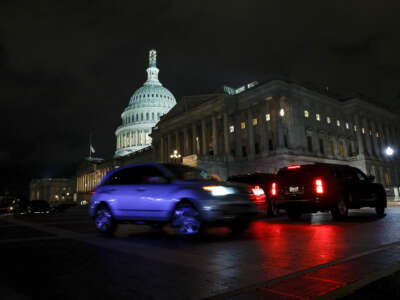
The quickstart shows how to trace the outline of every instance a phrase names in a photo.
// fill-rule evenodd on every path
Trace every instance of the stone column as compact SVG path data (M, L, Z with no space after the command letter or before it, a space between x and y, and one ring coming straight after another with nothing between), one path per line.
M184 144L183 151L182 155L185 156L189 154L189 141L188 128L186 127L183 128Z
M381 150L379 146L378 141L378 137L376 137L376 133L378 132L377 126L376 126L374 121L371 121L372 138L373 144L375 150L376 156L378 159L381 158L382 155ZM381 138L381 134L380 136L379 138Z
M230 135L229 126L228 116L226 112L224 112L223 117L223 123L224 129L223 127L224 139L224 150L226 155L229 156L230 154L229 133Z
M169 162L170 154L171 156L173 150L172 149L172 138L171 133L168 133L167 138L167 159Z
M160 156L159 158L161 162L164 162L164 138L161 133L160 131L159 135L160 145Z
M357 115L354 115L354 124L356 125L357 129L357 131L355 132L357 140L358 150L358 154L361 156L365 156L365 151L363 139L361 130L362 126L361 121L359 115L355 114ZM354 131L354 128L353 129Z
M218 136L217 121L216 116L217 115L213 114L211 119L212 121L212 130L213 142L212 140L213 146L213 155L216 156L218 155Z
M269 128L268 123L266 120L266 115L268 112L268 103L266 100L266 103L262 104L260 109L261 113L260 119L261 135L261 143L262 153L267 154L269 151L269 144L268 146L269 140Z
M280 103L280 97L276 96L274 96L273 100L274 98L276 113L275 111L276 116L275 121L276 121L277 139L277 150L285 148L284 147L284 134L282 118L280 115L281 106Z
M250 109L248 110L247 111L247 127L248 145L248 157L249 159L254 158L255 152L255 151L254 130L252 122L252 113Z
M180 146L179 131L176 131L175 134L175 148L171 150L173 151L176 150L179 152L177 153L182 155L182 152L180 148L181 144Z
M197 143L197 142L196 123L192 123L192 142L193 154L198 154Z
M240 113L236 116L235 121L235 129L234 133L235 137L235 156L239 158L240 158L243 156L242 152L241 133L241 126Z
M206 133L207 131L206 127L206 123L205 119L202 119L201 121L202 139L201 146L201 150L203 155L207 155L208 150L207 139Z
M366 153L368 156L372 156L372 147L371 140L369 137L369 131L367 119L363 118L362 123L362 127L364 127L365 131L364 135L363 133L365 144L365 149ZM359 129L362 130L362 128Z

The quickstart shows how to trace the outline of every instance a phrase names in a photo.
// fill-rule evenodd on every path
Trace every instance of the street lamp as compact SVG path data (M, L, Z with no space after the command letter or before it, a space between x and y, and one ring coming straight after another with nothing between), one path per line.
M178 152L178 150L174 150L172 154L171 153L170 157L174 162L174 163L178 162L176 161L181 158L181 156Z
M394 153L393 147L392 149L389 145L385 150L385 154L388 156L392 156Z

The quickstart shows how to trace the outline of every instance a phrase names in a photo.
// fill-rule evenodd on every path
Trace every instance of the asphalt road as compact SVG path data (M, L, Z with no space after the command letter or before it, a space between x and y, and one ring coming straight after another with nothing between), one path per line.
M283 215L276 218L256 220L245 233L234 235L226 228L209 229L204 235L194 238L180 238L169 227L157 231L145 226L121 225L114 237L104 237L96 233L94 226L85 209L73 208L61 214L49 216L36 215L14 217L10 215L0 215L0 299L242 299L302 299L346 296L360 287L400 269L400 207L390 207L385 218L378 218L373 209L352 210L347 221L332 221L330 214L324 213L309 215L296 222L290 221Z

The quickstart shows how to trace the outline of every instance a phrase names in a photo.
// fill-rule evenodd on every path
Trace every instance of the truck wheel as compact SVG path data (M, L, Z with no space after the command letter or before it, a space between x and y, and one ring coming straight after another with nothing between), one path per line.
M343 195L337 203L336 203L335 207L331 209L331 213L332 217L336 220L342 220L348 216L348 207L344 196ZM349 195L349 201L351 201L351 195Z

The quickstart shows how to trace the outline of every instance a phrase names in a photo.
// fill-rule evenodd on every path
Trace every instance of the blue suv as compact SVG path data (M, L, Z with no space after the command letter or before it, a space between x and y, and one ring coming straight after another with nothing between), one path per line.
M105 234L110 234L114 232L118 223L131 223L146 224L156 228L160 228L168 223L182 235L190 235L199 233L206 226L228 226L233 230L245 230L253 218L258 212L256 205L252 202L252 192L244 185L215 181L203 170L182 165L171 164L147 163L122 167L109 172L92 194L89 212L93 218L98 231Z

